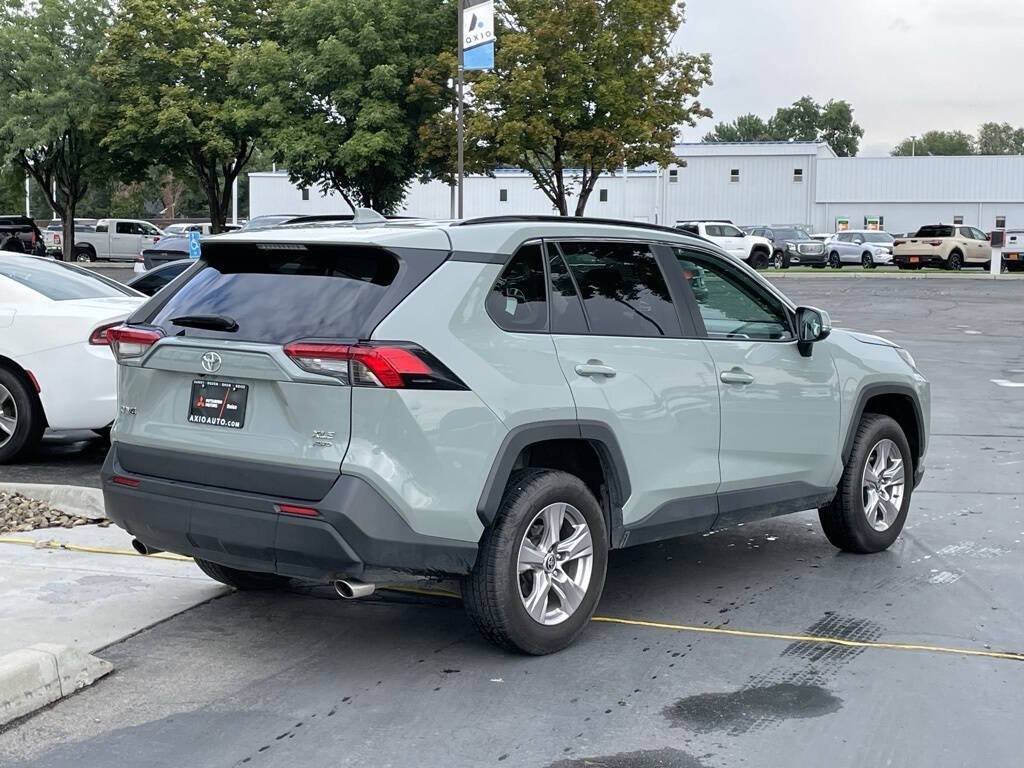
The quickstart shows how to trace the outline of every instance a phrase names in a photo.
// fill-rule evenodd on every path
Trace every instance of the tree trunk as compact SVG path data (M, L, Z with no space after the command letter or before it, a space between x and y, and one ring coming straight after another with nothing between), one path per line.
M583 182L580 189L575 211L575 216L582 217L590 196L595 188L600 173L600 169L591 169L589 173L585 172Z

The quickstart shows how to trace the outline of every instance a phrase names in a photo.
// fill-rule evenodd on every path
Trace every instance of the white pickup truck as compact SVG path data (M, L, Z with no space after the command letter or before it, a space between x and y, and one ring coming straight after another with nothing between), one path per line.
M676 228L712 241L732 256L744 262L756 269L763 269L769 266L773 245L767 238L747 234L730 222L718 221L688 220L690 221L676 221Z
M80 262L95 261L99 259L134 261L141 251L159 240L165 234L152 224L142 220L120 219L100 219L92 231L76 231L73 259Z

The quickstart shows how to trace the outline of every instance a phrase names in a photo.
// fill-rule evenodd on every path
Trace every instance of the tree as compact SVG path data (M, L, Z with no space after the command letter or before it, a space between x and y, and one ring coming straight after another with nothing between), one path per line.
M105 0L41 0L31 3L8 0L0 7L0 103L4 104L0 117L0 151L4 159L32 177L48 204L63 220L63 247L65 259L72 257L74 245L74 217L92 182L115 175L110 156L99 143L107 128L107 96L89 71L102 48L112 6Z
M467 124L472 136L494 147L499 161L525 168L561 215L569 215L569 197L576 195L575 215L582 215L600 175L617 168L655 162L668 165L676 159L672 151L680 125L693 125L697 118L711 116L697 99L702 88L710 83L710 56L670 52L671 40L683 21L682 4L669 0L506 0L496 8L498 27L495 71L476 76L473 91L475 118ZM576 179L566 169L580 169Z
M856 155L865 130L853 120L853 110L850 104L843 100L830 100L824 104L818 104L809 96L804 96L788 107L779 108L769 122L769 132L775 140L814 141L826 142L840 156L848 157Z
M262 84L267 101L281 110L271 140L275 159L287 167L293 183L338 192L350 205L367 207L389 214L399 207L409 184L422 170L420 126L451 101L444 88L444 68L437 59L444 46L454 39L456 26L455 3L424 0L292 0L283 7L276 29L277 38L248 59L252 71Z
M981 155L1018 155L1024 153L1024 128L1015 128L1006 122L1002 123L988 122L979 127L977 142L977 152Z
M933 155L938 156L969 155L977 153L974 137L962 131L955 131L927 131L918 137L905 139L896 146L891 152L891 156L908 156L913 155L924 156Z
M151 164L159 163L193 177L206 200L214 232L222 230L231 204L233 183L248 162L272 112L250 76L248 64L259 52L270 14L265 5L240 0L124 0L118 3L117 18L109 34L109 46L95 67L100 79L116 96L117 120L103 144L116 154Z
M738 117L735 121L718 123L713 130L704 136L703 142L752 142L770 140L774 138L770 133L768 124L758 116L753 114L746 114Z

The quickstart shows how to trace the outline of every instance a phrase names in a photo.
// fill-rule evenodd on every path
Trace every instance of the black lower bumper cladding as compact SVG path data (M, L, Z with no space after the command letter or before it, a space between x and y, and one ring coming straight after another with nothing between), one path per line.
M110 449L101 473L107 517L151 548L197 557L233 568L324 581L345 577L361 577L366 570L383 569L430 575L469 573L475 561L477 543L421 535L413 531L397 511L365 480L351 475L339 475L325 495L316 501L240 491L125 471L118 459L118 443ZM280 505L294 505L317 510L314 516L281 513Z

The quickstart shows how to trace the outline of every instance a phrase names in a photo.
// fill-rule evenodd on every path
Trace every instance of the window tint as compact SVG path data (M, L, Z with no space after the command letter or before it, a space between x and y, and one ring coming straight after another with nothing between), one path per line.
M23 257L13 257L0 260L0 274L43 295L47 298L57 301L110 297L138 296L132 290L80 268L59 262Z
M550 328L552 333L575 334L586 334L588 330L579 294L567 267L556 245L550 243L547 248L550 277Z
M708 256L683 249L676 248L675 252L695 299L709 338L728 339L778 340L793 338L787 309L780 301L737 270Z
M710 237L718 237L722 236L722 228L717 225L709 224L705 226L706 234Z
M302 339L356 339L367 318L389 294L389 288L398 273L398 259L383 249L353 246L309 245L294 250L243 244L204 249L202 265L184 285L161 306L151 322L160 327L169 335L281 343ZM238 331L230 332L176 326L170 320L181 315L225 315L237 321Z
M489 315L499 327L509 331L544 331L547 327L547 309L545 299L545 279L541 244L531 244L523 247L515 254L492 288L486 300L486 308Z
M742 231L735 227L727 225L720 225L719 228L722 236L727 237L743 237L744 233Z
M133 283L132 287L150 296L165 286L181 273L189 265L176 265L172 267L156 269Z
M646 245L626 243L582 242L565 242L560 246L583 299L586 317L592 334L647 337L681 335L680 325L665 282L653 254Z
M948 226L940 225L928 225L920 228L914 236L918 238L936 237L937 238L953 236L953 228Z

